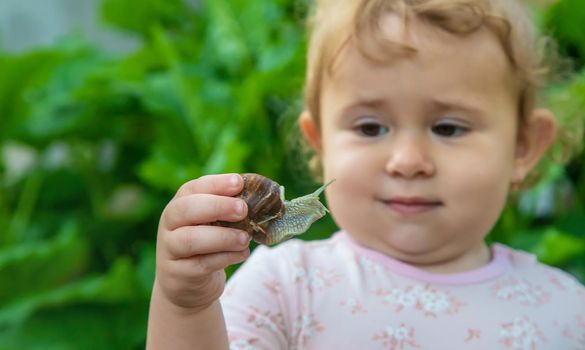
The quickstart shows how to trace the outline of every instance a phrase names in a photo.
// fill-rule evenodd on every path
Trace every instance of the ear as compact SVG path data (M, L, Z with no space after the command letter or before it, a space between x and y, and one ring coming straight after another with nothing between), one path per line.
M554 114L550 111L546 109L535 109L531 114L528 120L525 124L520 126L521 129L518 136L515 158L515 167L513 177L513 182L518 184L522 182L530 171L536 166L541 158L555 140L557 128L556 127L556 120Z
M298 122L303 135L309 144L317 153L321 153L322 148L321 137L321 133L319 127L314 119L308 111L303 111L300 116Z

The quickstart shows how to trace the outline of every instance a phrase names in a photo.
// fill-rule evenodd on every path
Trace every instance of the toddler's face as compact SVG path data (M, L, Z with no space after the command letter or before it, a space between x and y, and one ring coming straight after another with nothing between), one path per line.
M448 262L444 271L466 270L484 264L489 256L483 240L495 223L504 206L511 181L517 176L518 168L515 161L518 121L518 100L507 59L496 38L486 30L463 37L456 37L413 21L404 38L393 20L389 18L386 32L396 41L406 41L418 49L413 55L400 57L384 64L373 62L363 57L355 46L349 45L335 64L333 74L325 79L322 91L320 149L326 181L337 179L326 191L329 207L337 223L360 243L410 263L432 268Z

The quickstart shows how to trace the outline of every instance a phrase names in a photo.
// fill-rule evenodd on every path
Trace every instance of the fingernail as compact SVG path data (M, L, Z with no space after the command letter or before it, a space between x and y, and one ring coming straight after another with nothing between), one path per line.
M230 185L233 187L237 187L239 184L240 180L240 176L235 174L231 176L229 182L230 180Z
M242 216L244 215L244 211L245 211L244 205L245 205L243 201L239 200L235 202L235 210L237 215Z
M242 232L241 234L240 232L238 239L240 242L240 243L244 245L248 243L249 241L249 235L246 233Z

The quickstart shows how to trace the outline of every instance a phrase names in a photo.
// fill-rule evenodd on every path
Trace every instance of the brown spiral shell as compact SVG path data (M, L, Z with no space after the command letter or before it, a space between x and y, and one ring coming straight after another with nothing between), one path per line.
M219 221L212 224L240 229L248 232L254 240L260 243L270 242L269 233L267 229L270 221L283 216L285 209L284 203L281 197L281 186L273 180L258 174L251 173L241 174L244 181L243 191L235 197L243 199L247 203L248 209L248 215L244 220L237 222L233 222Z

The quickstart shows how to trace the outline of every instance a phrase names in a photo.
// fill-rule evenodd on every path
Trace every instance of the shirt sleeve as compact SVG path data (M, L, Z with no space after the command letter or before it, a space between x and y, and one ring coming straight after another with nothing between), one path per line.
M289 316L281 286L282 275L287 276L286 260L282 256L276 257L274 249L260 246L255 249L250 257L232 276L228 281L223 295L220 300L222 305L230 342L230 350L248 350L257 349L276 350L289 348L288 322Z

